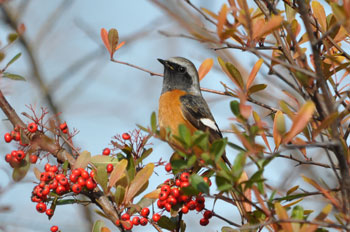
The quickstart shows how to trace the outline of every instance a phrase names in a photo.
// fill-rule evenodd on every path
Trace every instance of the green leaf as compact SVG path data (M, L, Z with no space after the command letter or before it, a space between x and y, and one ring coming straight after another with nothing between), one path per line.
M178 128L180 137L183 142L184 140L184 142L187 148L188 147L191 145L191 134L190 130L185 126L186 125L180 124Z
M119 161L120 160L116 158L111 156L97 155L96 156L92 156L90 162L96 167L101 166L101 165L105 167L106 165L111 163L112 164L114 165L118 163Z
M188 168L192 168L197 161L197 156L196 155L192 155L188 160L187 162L187 166Z
M142 152L141 157L136 160L135 165L138 165L140 163L146 158L153 152L153 149L151 148L147 149L146 149Z
M125 196L125 188L123 186L119 185L116 187L116 191L114 195L115 199L115 203L119 206L122 202Z
M237 180L238 180L243 172L246 161L246 156L244 152L240 152L236 157L234 161L234 163L232 167L231 172L236 181Z
M105 194L106 192L107 194L107 188L108 176L106 168L106 166L98 166L96 172L95 179L97 182L102 188Z
M13 63L19 58L20 58L21 54L22 53L19 53L15 55L7 64L5 69L11 65Z
M4 72L3 74L2 72L2 77L7 78L12 80L16 80L25 81L25 78L19 75L6 72Z
M297 205L297 206L294 207L292 211L291 218L299 220L303 220L304 218L304 211L303 207Z
M225 151L225 147L227 143L227 139L225 137L224 139L221 139L214 141L213 144L212 143L210 151L215 155L215 162L219 162L221 158Z
M216 184L218 188L219 191L227 191L231 189L232 188L232 184L225 178L221 176L217 175L216 178Z
M237 230L227 226L225 226L221 228L221 232L238 232L242 230ZM243 231L244 231L244 230L242 227Z
M241 147L236 144L229 142L228 141L228 146L229 146L234 149L240 151L245 151L245 149Z
M248 95L252 94L265 89L267 86L266 84L256 84L258 85L254 85L250 87L248 91Z
M11 43L15 41L18 37L18 34L16 33L10 33L7 37L8 42Z
M13 169L12 178L15 182L18 182L23 179L26 175L30 167L29 157L27 154L23 160L21 160L20 165L19 167L16 167Z
M157 124L156 113L154 112L152 112L151 117L151 128L153 133L156 133L157 129Z
M84 168L86 168L89 163L91 159L91 153L87 151L82 151L79 155L73 167L73 169Z
M133 156L131 155L127 155L128 164L127 167L127 172L128 182L130 183L134 178L136 174L135 162Z
M105 223L101 220L97 220L94 224L92 230L92 232L101 232L102 228L105 227Z
M234 78L241 88L243 88L244 84L240 71L231 63L226 62L226 67L231 76Z
M108 191L112 187L117 183L117 181L121 179L124 174L125 176L124 170L125 172L128 163L126 159L123 159L115 165L111 174L110 174L108 186Z
M1 52L0 53L0 63L5 57L5 53Z
M199 146L202 150L207 151L208 149L209 138L209 134L202 131L196 131L194 135L193 136L193 145L195 145Z
M239 116L240 114L239 102L235 100L230 102L230 107L232 112L235 116Z
M203 177L197 174L194 174L190 176L190 182L192 186L200 192L204 193L209 194L209 185L204 181Z
M170 231L174 231L176 228L177 227L176 224L167 217L166 216L162 216L158 222L157 221L158 226L160 226L162 228L166 229Z

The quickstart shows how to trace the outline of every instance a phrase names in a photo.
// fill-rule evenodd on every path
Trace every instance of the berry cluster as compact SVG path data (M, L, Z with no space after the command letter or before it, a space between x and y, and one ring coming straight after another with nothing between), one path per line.
M205 207L205 199L201 193L196 196L190 196L183 194L182 188L190 186L190 182L189 181L190 177L190 173L184 171L179 177L174 180L166 180L162 186L159 195L157 203L158 208L163 209L169 212L172 210L180 210L183 214L187 214L190 211L195 210L199 212L203 211ZM209 223L209 219L211 218L213 214L211 210L207 210L203 213L203 217L200 221L200 225L205 226ZM170 163L165 165L165 171L170 172L172 169ZM211 183L208 177L204 177L204 180L210 187Z
M84 187L88 190L93 190L97 185L93 179L94 175L94 171L89 172L81 168L72 170L71 174L68 176L64 174L63 170L59 170L56 165L51 165L47 163L45 166L45 171L40 174L40 183L33 188L32 195L32 201L37 203L36 208L38 212L42 213L46 212L46 213L50 218L53 214L53 209L48 209L46 204L48 195L52 191L59 195L62 195L66 193L71 191L76 194L80 193Z
M121 215L121 219L119 219L116 221L116 225L119 226L123 226L123 228L127 230L131 230L133 227L134 226L139 226L137 225L145 226L147 225L149 220L148 217L150 212L149 208L145 207L146 208L142 208L142 209L139 213L141 217L137 216L135 216L131 219L130 215L129 213L125 213ZM161 217L160 214L156 213L154 215L153 213L152 219L154 222L158 222L159 221Z

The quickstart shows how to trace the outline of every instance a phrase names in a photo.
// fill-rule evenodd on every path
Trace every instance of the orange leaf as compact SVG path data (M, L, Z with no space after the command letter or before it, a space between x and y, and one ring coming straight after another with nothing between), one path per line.
M212 58L208 58L203 61L203 62L200 66L198 70L199 80L202 80L211 69L213 65L214 62Z
M326 17L325 11L322 5L317 1L313 1L311 5L312 5L312 9L315 17L323 30L325 31L327 30L327 26Z
M288 220L288 215L284 207L278 202L277 203L276 201L275 206L276 213L279 219L284 220ZM284 231L289 232L293 232L293 229L291 223L281 223L281 225Z
M326 205L314 220L315 221L324 221L328 215L332 210L332 205L328 204L329 205ZM301 228L300 232L312 232L316 230L319 226L320 225L314 224L304 224Z
M158 187L157 189L145 195L144 198L154 199L158 199L159 195L161 191L160 187L159 189Z
M217 32L218 37L219 35L220 40L223 40L222 36L224 27L224 25L226 22L226 17L228 12L228 8L226 4L223 4L223 5L218 15Z
M292 139L299 133L303 130L311 118L315 110L315 106L313 102L311 101L307 101L302 107L294 118L292 126L290 130L287 134L285 138L283 139L283 143L287 143Z
M271 153L272 151L268 142L266 135L264 131L263 123L260 118L258 114L254 111L253 112L253 117L260 131L259 133L263 139L265 143L265 144L269 150Z
M257 39L267 34L280 27L283 20L283 18L282 16L278 16L274 15L265 23L265 25L258 30L253 32L253 39Z
M248 78L246 86L246 89L249 89L251 85L255 79L256 76L263 62L263 59L260 58L256 63L253 68Z
M102 28L101 30L101 34L100 32L102 40L106 48L109 52L110 53L111 53L111 49L109 43L108 37L108 33L105 28Z
M268 209L257 188L254 184L252 187L252 188L256 197L256 198L258 201L261 207L261 208L268 217L271 213L269 209Z
M284 126L284 120L283 113L281 111L277 111L277 113L275 115L273 126L273 135L275 146L275 150L277 150L278 149L282 139L281 133L280 132L282 128L278 128Z
M251 212L252 210L252 205L248 202L243 201L243 204L242 204L245 211L246 212ZM246 172L244 170L239 180L238 179L238 183L240 183L248 181L249 179ZM245 197L251 201L252 197L251 190L252 189L248 188L243 192L245 193L243 193ZM244 184L242 184L243 186L244 189Z
M213 12L205 8L201 8L202 11L209 15L213 18L217 20L218 18L218 16Z
M121 42L115 49L115 51L121 48L125 43L125 41Z

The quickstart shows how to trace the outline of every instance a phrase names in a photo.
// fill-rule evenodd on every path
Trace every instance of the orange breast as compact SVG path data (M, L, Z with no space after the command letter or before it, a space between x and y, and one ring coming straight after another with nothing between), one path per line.
M191 131L192 133L197 130L197 129L188 122L183 115L181 107L180 97L186 94L186 92L181 90L172 90L161 95L159 102L159 108L158 117L160 128L161 137L165 139L166 128L170 128L173 135L178 135L178 125L182 124L186 125Z

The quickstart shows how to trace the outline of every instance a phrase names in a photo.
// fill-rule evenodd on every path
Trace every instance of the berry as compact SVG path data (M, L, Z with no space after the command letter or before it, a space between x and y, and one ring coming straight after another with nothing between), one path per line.
M176 198L178 198L180 196L180 192L178 188L172 188L170 194Z
M51 172L56 173L58 171L58 167L55 165L54 165L50 167L49 170Z
M190 200L186 205L189 209L190 210L194 210L196 207L196 202L194 200Z
M64 133L66 133L63 131L67 131L68 127L67 129L67 123L65 122L61 124L60 123L60 127L59 125L61 131Z
M73 172L69 177L70 181L74 183L76 183L79 177L79 176L74 174Z
M123 223L122 224L124 229L129 230L131 230L133 227L133 223L129 220L128 220Z
M96 188L95 183L92 178L90 178L86 181L86 185L87 189L91 190L95 188L95 186Z
M111 173L112 172L114 167L113 164L109 164L106 166L107 172L107 173Z
M209 210L206 210L203 215L203 217L209 219L213 216L213 212Z
M10 154L6 154L5 159L5 161L9 163L12 159L12 155Z
M5 132L4 139L6 143L10 143L12 141L12 137L10 133L6 133Z
M30 163L35 164L37 162L38 156L34 155L30 155L29 158Z
M53 226L50 228L51 232L57 232L59 228L57 227L59 226Z
M181 181L178 179L176 179L175 184L177 186L181 186Z
M143 208L141 211L140 215L144 217L147 217L148 216L150 212L149 208L145 207L147 208Z
M76 194L80 193L82 189L82 187L78 184L74 184L72 187L72 191Z
M86 180L82 177L80 176L78 179L77 183L82 187L84 187L86 184Z
M168 185L164 185L161 187L161 191L166 193L169 194L171 190L170 186Z
M134 216L136 217L133 217L132 221L133 225L137 226L138 225L140 224L140 218L138 216Z
M204 204L197 204L195 209L196 209L197 212L199 212L203 210L204 208Z
M200 220L200 225L205 226L209 224L209 220L207 218L203 218L201 219Z
M47 172L42 172L40 176L40 181L46 181L47 179Z
M115 223L117 226L120 226L120 220L118 218Z
M148 222L148 219L144 217L140 218L140 225L142 226L146 226Z
M157 203L158 208L163 209L165 205L166 201L164 200L158 200Z
M173 196L169 196L167 200L167 204L168 203L173 206L174 205L176 205L177 201L175 197Z
M181 195L180 197L180 201L185 202L187 202L189 200L189 196L185 195Z
M168 163L165 165L165 169L167 172L171 172L172 168L170 163Z
M90 177L93 178L94 178L95 174L95 172L96 171L92 170L90 172Z
M105 148L102 153L102 154L106 156L110 155L110 151L111 152L109 148Z
M20 141L20 132L16 132L14 138L15 141Z
M48 163L44 165L46 166L44 168L47 173L50 169L51 165Z
M121 217L122 220L126 221L130 219L130 215L128 213L124 213Z
M188 182L190 177L190 174L187 172L185 172L181 174L180 177L181 182Z
M25 154L22 150L18 150L16 154L16 157L19 161L24 159L25 158Z
M199 204L204 204L205 200L206 199L202 196L197 196L196 199L196 203Z
M61 195L65 193L66 192L66 188L62 185L58 185L56 189L55 190L58 195Z
M68 179L64 176L65 177L61 177L58 181L61 185L67 185L68 183Z
M184 205L181 210L183 214L187 214L189 212L189 208L185 205Z
M74 169L72 172L72 174L76 175L78 178L81 174L81 170L77 169Z
M17 151L15 150L14 149L11 153L11 155L13 158L17 158Z
M126 140L130 140L131 136L127 133L123 133L122 136L123 139Z
M42 195L45 196L49 194L50 193L50 189L49 185L45 185L42 190Z
M36 206L36 210L40 213L44 213L46 210L46 204L42 202L38 203Z
M37 131L38 125L37 124L33 122L33 123L28 124L28 128L27 126L29 132L33 133Z
M52 182L52 183L49 184L50 189L54 189L55 190L58 186L58 182L55 178Z
M80 170L81 172L81 178L82 176L85 180L89 179L90 175L89 174L86 170L82 169Z
M180 187L183 188L187 187L191 184L188 182L181 182Z
M203 177L204 182L206 182L210 187L212 183L211 182L209 178L207 177Z
M51 171L47 172L47 181L50 181L54 179L55 177L55 173Z
M164 206L167 211L170 212L172 205L170 203L166 202Z
M160 201L162 201L166 200L169 194L169 193L162 191L161 191L158 198L159 198Z
M52 216L54 213L53 209L47 209L46 212L47 217L48 216Z
M153 214L152 218L154 222L158 222L159 221L161 217L160 214L156 213L154 214Z

